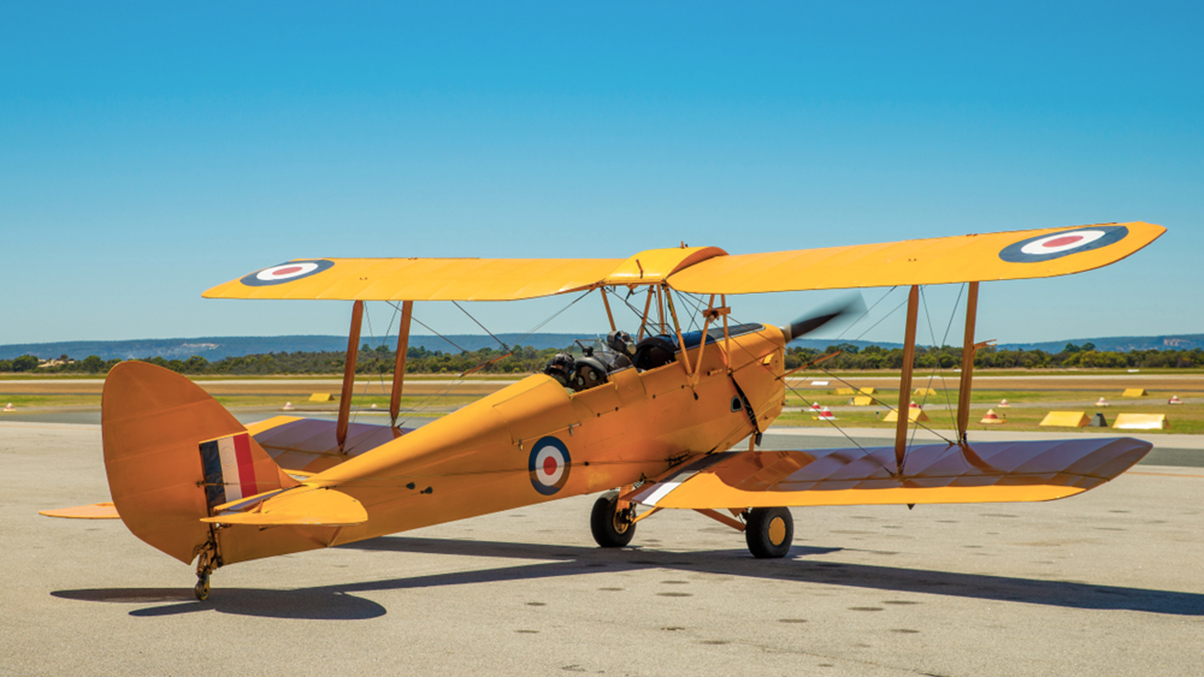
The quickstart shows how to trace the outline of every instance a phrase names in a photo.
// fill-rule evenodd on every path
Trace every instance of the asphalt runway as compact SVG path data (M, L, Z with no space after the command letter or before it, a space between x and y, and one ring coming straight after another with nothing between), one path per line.
M6 584L0 590L0 674L396 674L823 675L1204 675L1204 471L1143 464L1109 484L1075 498L1043 504L795 509L796 545L786 560L754 560L738 533L696 514L667 511L641 523L632 548L606 551L594 547L587 524L592 497L578 497L332 549L234 565L216 571L209 602L192 599L193 570L140 542L118 521L57 520L36 515L41 510L107 499L98 426L0 421L0 458L7 487L0 508L0 567ZM802 442L794 431L767 437L767 445Z

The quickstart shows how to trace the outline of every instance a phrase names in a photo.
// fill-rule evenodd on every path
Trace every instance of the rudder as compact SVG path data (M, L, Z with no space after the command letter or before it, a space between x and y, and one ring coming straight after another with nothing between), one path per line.
M122 520L136 537L183 562L190 563L211 539L211 525L199 521L211 515L210 507L226 501L297 485L266 453L231 414L201 388L175 372L143 362L121 362L107 375L102 398L102 430L105 465L113 501Z

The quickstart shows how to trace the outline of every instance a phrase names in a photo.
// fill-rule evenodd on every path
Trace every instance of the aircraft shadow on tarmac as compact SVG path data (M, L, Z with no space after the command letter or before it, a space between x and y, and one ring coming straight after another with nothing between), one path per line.
M390 536L340 547L374 551L456 555L470 557L536 560L530 563L477 570L283 590L214 587L208 602L195 602L191 589L88 589L55 591L50 594L67 599L145 605L129 613L134 616L153 617L212 610L224 613L273 618L324 620L364 620L387 614L386 608L355 593L539 579L644 569L668 569L796 582L1098 610L1124 610L1204 617L1204 594L1009 577L834 562L808 562L805 556L834 553L841 549L796 546L784 560L756 560L743 549L669 553L633 548L617 550L587 547L420 538Z

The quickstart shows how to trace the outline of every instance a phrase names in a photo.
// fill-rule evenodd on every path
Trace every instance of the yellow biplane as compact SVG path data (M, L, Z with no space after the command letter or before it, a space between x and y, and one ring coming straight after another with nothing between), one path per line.
M121 363L107 375L102 402L103 451L113 503L45 512L79 518L120 517L135 536L185 563L196 561L198 599L208 597L211 573L222 565L351 542L561 498L606 491L594 505L589 524L599 546L627 546L638 522L664 509L692 509L743 532L756 557L783 557L792 545L791 506L1045 501L1078 494L1114 478L1145 456L1152 445L1128 437L973 444L966 438L972 377L979 282L1046 277L1091 270L1125 258L1163 234L1161 226L1132 222L735 256L713 246L653 249L622 259L304 259L265 268L204 292L207 298L348 300L354 302L339 417L335 421L279 416L246 427L189 379L139 361ZM966 324L954 443L908 445L909 417L899 415L893 447L759 452L760 435L782 412L786 398L785 348L789 342L841 314L838 310L783 326L729 322L729 294L893 286L909 287L899 408L906 411L911 396L919 285L967 283ZM414 301L497 301L596 291L612 327L604 348L557 356L547 368L415 430L397 426ZM351 423L349 413L364 302L378 300L396 303L401 313L390 409L392 426ZM616 299L642 313L635 338L619 330L611 309ZM691 319L701 330L685 331L683 319Z

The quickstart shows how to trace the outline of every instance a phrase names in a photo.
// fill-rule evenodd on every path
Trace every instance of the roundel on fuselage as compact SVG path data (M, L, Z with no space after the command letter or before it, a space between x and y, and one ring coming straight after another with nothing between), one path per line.
M556 437L548 436L540 439L532 446L529 458L529 472L531 484L535 490L544 495L553 495L566 485L571 469L571 458L566 445Z

